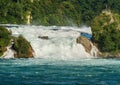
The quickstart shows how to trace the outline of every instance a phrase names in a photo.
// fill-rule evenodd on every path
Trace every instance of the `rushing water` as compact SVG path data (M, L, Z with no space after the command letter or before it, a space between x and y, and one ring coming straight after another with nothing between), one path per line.
M120 85L120 60L118 59L82 59L78 61L58 61L54 60L38 59L0 59L0 85Z
M56 26L32 26L22 25L18 25L18 27L13 27L15 26L10 25L11 27L7 29L11 30L13 36L17 36L22 35L29 41L34 51L34 57L39 58L49 59L70 60L77 60L83 58L91 58L92 56L86 52L84 48L81 44L77 44L76 41L77 37L79 37L81 33L81 32L85 32L91 34L92 32L91 33L91 28L89 27L76 27L60 26L62 27ZM44 39L40 37L47 37L47 39ZM6 57L8 58L7 55ZM75 56L77 57L72 57ZM9 53L8 55L10 55Z

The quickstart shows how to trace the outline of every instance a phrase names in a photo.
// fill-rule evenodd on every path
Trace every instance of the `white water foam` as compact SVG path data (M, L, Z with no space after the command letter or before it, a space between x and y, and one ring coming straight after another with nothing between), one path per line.
M14 58L14 52L11 48L11 46L8 46L6 47L7 49L4 53L1 58L9 59L10 58Z
M84 27L80 28L76 27L72 27L62 26L63 27L55 26L29 26L21 25L17 27L13 27L7 28L12 31L12 35L15 36L23 35L30 43L35 52L35 58L53 59L57 59L68 60L68 59L73 60L77 60L83 58L91 58L92 56L86 52L84 48L81 44L77 44L76 41L76 39L79 35L80 37L80 32L86 32L91 33L91 31L90 27ZM42 39L38 37L45 37L43 36L48 36L48 39Z

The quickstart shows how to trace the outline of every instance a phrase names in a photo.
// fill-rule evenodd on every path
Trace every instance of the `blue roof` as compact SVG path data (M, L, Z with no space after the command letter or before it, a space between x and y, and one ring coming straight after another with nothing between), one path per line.
M85 38L91 39L92 38L92 34L84 33L82 31L81 36L87 37Z

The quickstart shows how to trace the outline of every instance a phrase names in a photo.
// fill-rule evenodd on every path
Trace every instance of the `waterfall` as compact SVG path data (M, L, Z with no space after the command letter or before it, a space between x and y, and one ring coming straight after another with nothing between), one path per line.
M16 36L22 35L29 41L32 47L35 52L35 56L33 57L38 58L55 59L59 59L66 60L70 59L71 60L75 60L83 58L91 58L92 56L88 53L86 52L84 48L81 44L77 44L76 42L76 39L79 35L80 37L80 32L84 31L90 33L91 33L91 29L88 27L83 27L81 28L77 27L61 26L30 26L24 25L20 25L17 27L13 27L7 28L12 31L12 35L18 37Z
M7 50L3 53L2 58L7 58L5 59L14 58L14 53L16 52L11 49L11 48L13 44L14 44L12 38L11 41L10 46L9 44L6 48Z

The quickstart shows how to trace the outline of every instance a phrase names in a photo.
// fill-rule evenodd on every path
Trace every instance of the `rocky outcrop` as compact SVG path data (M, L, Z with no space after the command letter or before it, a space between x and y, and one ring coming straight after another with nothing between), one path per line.
M83 36L81 36L77 38L76 41L78 44L82 44L84 47L86 51L87 52L93 56L104 58L120 58L120 52L115 53L107 52L100 52L96 46L94 45L93 44L90 40Z
M77 38L76 42L83 45L86 51L86 52L90 53L90 52L92 48L92 46L90 42L86 37L82 36L81 36Z
M15 56L14 54L15 58L33 58L34 57L33 52L34 52L30 44L23 36L19 36L19 37L14 39L14 43L12 47L13 50L16 51Z
M19 53L17 52L14 54L15 58L33 58L34 57L33 54L33 49L31 47L28 49L28 53Z
M15 58L13 57L18 58L33 58L34 56L33 57L33 52L34 52L29 42L22 36L17 37L13 37L11 36L11 32L4 27L1 27L0 25L0 56L4 58Z
M101 55L101 54L97 47L93 45L93 44L90 40L83 36L81 36L77 38L76 41L78 44L82 44L84 47L86 51L87 52L92 56L96 57L100 55Z

